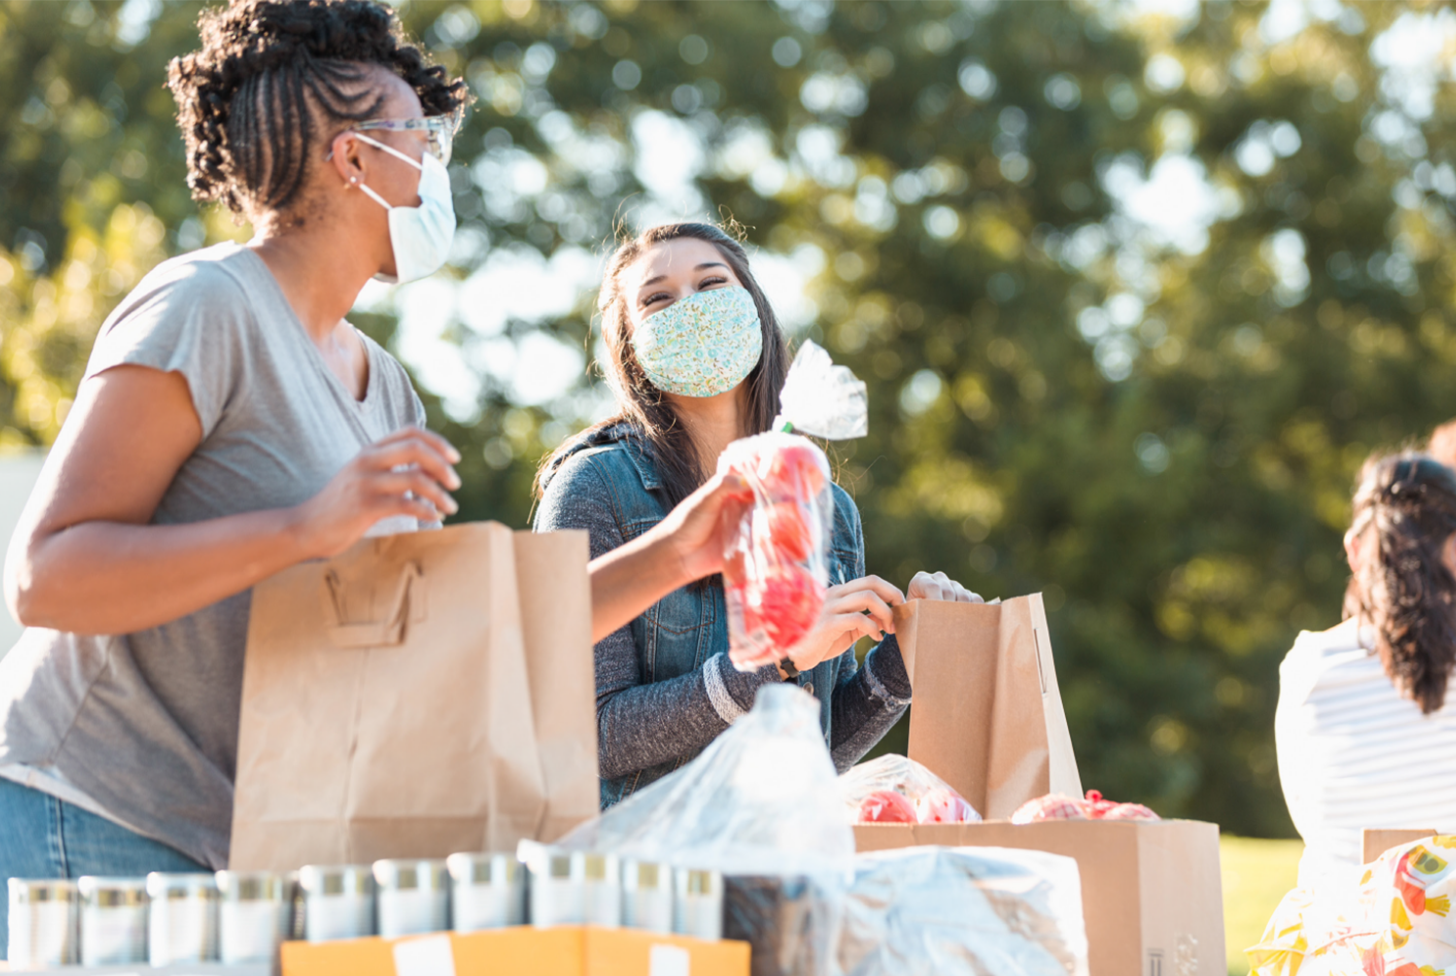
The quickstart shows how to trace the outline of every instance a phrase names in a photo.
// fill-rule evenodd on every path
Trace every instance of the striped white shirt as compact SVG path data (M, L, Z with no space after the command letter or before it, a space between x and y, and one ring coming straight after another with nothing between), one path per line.
M1280 775L1290 814L1306 845L1299 872L1300 887L1320 889L1327 883L1339 883L1362 864L1361 835L1362 828L1427 828L1456 833L1456 694L1449 694L1444 708L1425 716L1416 703L1400 696L1382 668L1368 629L1362 634L1353 618L1323 633L1302 632L1282 664L1275 730Z

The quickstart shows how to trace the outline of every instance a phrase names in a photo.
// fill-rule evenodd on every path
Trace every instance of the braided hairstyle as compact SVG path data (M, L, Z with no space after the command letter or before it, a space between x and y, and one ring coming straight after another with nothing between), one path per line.
M309 172L316 142L333 137L347 123L365 120L377 113L385 96L368 83L372 71L382 68L399 76L416 91L426 115L454 114L465 105L469 93L462 79L449 79L444 68L430 63L421 49L406 38L392 9L372 0L234 0L228 5L203 12L199 20L202 49L170 62L167 81L176 102L189 167L188 184L197 201L219 201L238 215L256 209L283 211L295 203Z
M1363 465L1353 505L1352 536L1360 541L1358 563L1346 594L1345 617L1357 616L1376 631L1376 648L1385 672L1401 694L1414 700L1426 715L1442 708L1456 655L1456 580L1442 558L1448 540L1456 531L1456 473L1427 455L1409 452L1373 457Z

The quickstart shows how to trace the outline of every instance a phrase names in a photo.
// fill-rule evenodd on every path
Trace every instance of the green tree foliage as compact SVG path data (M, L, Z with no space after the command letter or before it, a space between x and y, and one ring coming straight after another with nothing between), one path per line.
M1336 623L1344 577L1339 546L1352 474L1367 451L1422 435L1455 410L1446 390L1455 353L1451 203L1456 200L1449 86L1456 17L1427 4L1207 3L1169 14L1138 3L783 2L411 2L400 7L406 23L479 97L451 164L462 235L444 277L362 307L356 321L418 368L435 425L464 448L462 517L526 522L535 461L604 405L590 374L542 393L532 349L569 367L591 357L591 279L617 227L671 215L733 215L766 268L800 276L788 318L871 384L871 436L837 450L864 516L870 570L903 584L918 567L943 568L988 595L1045 591L1064 693L1085 780L1110 794L1252 834L1288 834L1271 743L1278 663L1297 631ZM97 325L116 299L162 256L246 231L188 201L163 66L196 43L191 4L10 1L0 9L0 303L0 408L6 443L47 443L56 433Z

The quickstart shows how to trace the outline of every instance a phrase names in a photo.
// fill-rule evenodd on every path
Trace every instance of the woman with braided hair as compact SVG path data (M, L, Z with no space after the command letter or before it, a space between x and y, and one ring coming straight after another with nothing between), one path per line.
M1280 776L1291 816L1307 845L1300 866L1300 887L1314 889L1344 880L1362 864L1362 828L1437 828L1456 831L1456 707L1447 707L1447 692L1456 655L1456 472L1423 454L1403 453L1370 458L1362 469L1344 544L1352 574L1346 595L1343 623L1323 633L1302 632L1281 666L1276 736Z
M251 222L257 235L246 245L222 244L166 261L148 274L103 324L74 403L7 554L6 600L27 631L0 667L0 877L69 877L223 868L227 862L250 587L292 563L337 554L365 535L433 526L455 509L455 449L424 429L424 411L400 364L344 319L370 277L411 281L443 265L455 226L446 162L467 90L405 38L390 8L365 0L236 0L200 16L201 49L172 63L170 73L195 198L222 203ZM720 505L736 487L716 478L684 501L661 526L591 565L595 635L606 636L668 592L721 569Z

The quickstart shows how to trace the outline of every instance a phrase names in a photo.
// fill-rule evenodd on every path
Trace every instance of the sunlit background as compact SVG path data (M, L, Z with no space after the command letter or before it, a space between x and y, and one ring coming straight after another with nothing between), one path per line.
M528 524L532 472L544 452L612 407L592 363L594 290L616 231L679 218L740 221L761 280L794 338L814 337L871 384L871 435L837 449L840 477L864 513L869 569L903 586L916 568L945 569L988 596L1044 591L1067 709L1087 786L1251 836L1291 836L1271 744L1278 663L1299 629L1336 624L1345 577L1339 545L1353 473L1368 450L1416 439L1456 412L1453 225L1456 173L1451 131L1456 12L1436 4L1281 0L1263 3L720 2L412 2L398 4L408 28L477 95L450 168L461 227L447 270L415 285L366 288L354 319L409 364L436 425L465 451L461 517ZM11 451L45 446L57 435L95 332L108 310L160 259L249 230L191 203L164 75L167 60L196 46L194 3L8 0L0 10L0 443Z

